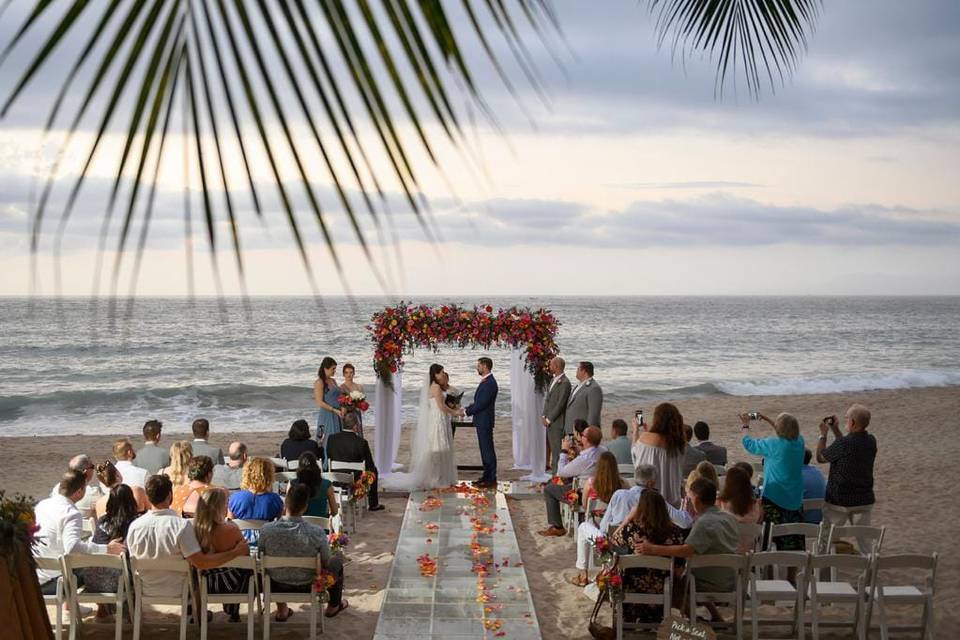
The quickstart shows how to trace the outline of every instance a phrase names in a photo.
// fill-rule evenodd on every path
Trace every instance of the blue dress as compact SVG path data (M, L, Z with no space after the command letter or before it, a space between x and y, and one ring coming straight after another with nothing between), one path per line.
M341 432L341 419L339 415L321 407L318 414L318 431L317 436L320 441L320 432L322 431L324 440L333 434ZM325 388L323 399L325 403L335 408L339 408L340 406L338 399L342 392L337 386Z

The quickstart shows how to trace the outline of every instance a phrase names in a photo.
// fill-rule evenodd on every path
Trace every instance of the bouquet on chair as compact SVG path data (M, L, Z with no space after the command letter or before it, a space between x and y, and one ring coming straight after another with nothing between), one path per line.
M336 576L331 572L323 568L317 575L314 584L314 591L320 593L325 592L336 584Z
M335 531L328 534L328 542L331 553L337 553L349 545L349 537L344 533Z
M369 409L369 405L363 392L358 390L347 393L344 393L339 396L338 401L341 407L349 411L354 411L365 412Z
M355 502L366 497L370 489L376 478L376 475L370 471L363 471L359 477L354 483L351 497L351 501Z
M0 556L11 561L15 553L23 553L25 549L30 549L36 542L35 535L39 530L40 526L36 522L33 508L30 500L25 496L18 494L10 498L6 497L5 492L0 489Z

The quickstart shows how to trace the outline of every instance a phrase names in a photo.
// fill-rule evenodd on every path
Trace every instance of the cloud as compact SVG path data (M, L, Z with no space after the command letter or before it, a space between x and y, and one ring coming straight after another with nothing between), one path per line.
M705 180L703 181L654 182L639 182L613 183L606 185L611 187L647 190L705 189L751 188L756 188L766 186L761 184L749 182L729 181L713 181Z

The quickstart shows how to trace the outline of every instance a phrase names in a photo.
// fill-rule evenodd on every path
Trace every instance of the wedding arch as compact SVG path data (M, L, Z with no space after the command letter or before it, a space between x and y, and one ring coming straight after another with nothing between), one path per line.
M392 472L400 441L403 356L425 348L435 352L443 346L470 348L510 347L513 351L510 365L514 468L531 470L531 479L545 478L545 439L539 417L545 391L549 380L547 364L559 352L555 340L560 323L549 310L518 307L494 310L490 305L468 308L453 304L434 307L402 302L374 314L368 328L374 348L374 367L378 378L375 398L377 417L375 444L375 461L381 476Z

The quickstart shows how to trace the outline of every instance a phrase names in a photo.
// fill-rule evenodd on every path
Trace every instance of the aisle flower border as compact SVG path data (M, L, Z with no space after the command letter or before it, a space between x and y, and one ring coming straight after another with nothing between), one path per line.
M488 349L495 346L525 349L525 368L533 375L537 390L544 391L549 381L548 363L559 351L555 340L560 324L551 311L542 308L536 309L515 306L495 311L490 305L468 307L452 304L435 307L400 302L396 305L374 313L367 328L374 344L374 367L378 377L391 386L392 375L402 368L404 355L412 353L417 349L428 348L435 352L443 345L452 344L462 348L468 347Z

